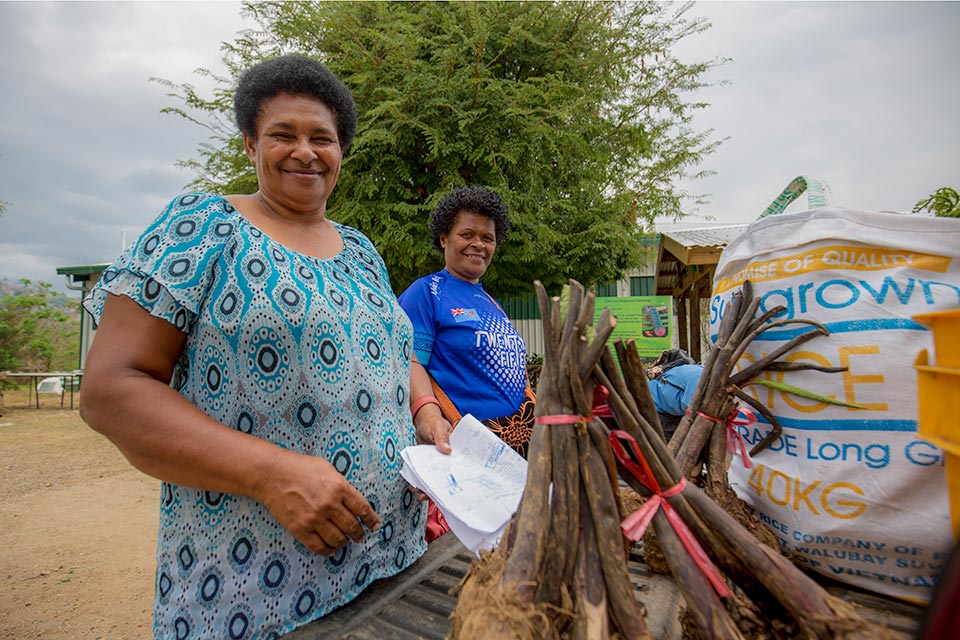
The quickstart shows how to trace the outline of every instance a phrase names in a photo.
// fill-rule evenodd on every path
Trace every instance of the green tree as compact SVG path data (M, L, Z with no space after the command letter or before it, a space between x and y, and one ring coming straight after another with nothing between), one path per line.
M52 291L52 284L23 279L11 291L0 297L0 371L11 370L32 370L36 371L69 370L76 368L78 360L79 325L76 320L79 313L78 303Z
M917 202L913 209L914 214L926 211L940 217L960 217L960 194L954 189L950 187L941 187L928 197Z
M716 145L707 141L710 131L694 133L689 125L693 111L706 105L684 101L684 94L704 85L700 77L713 63L683 64L670 53L677 41L707 29L706 23L685 17L688 7L656 2L480 2L318 3L256 2L243 5L261 27L223 45L225 62L233 78L218 78L220 85L210 98L201 97L191 85L163 81L184 105L165 109L210 128L211 137L199 150L200 159L181 163L199 174L190 186L221 192L253 192L257 185L231 121L232 89L237 74L255 60L287 52L301 52L325 62L353 91L359 108L359 127L328 209L332 218L365 231L383 254L397 291L443 263L430 245L426 227L429 211L451 187L479 183L500 192L511 208L513 231L483 280L488 289L500 295L529 292L534 278L556 291L570 276L586 283L613 281L642 261L638 239L656 216L681 217L684 194L676 186Z

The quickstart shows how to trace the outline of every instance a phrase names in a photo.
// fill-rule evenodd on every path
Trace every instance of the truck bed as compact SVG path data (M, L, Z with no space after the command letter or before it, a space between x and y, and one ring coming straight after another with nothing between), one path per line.
M375 583L349 604L284 636L292 640L325 640L329 639L360 640L443 640L450 631L450 616L456 605L455 589L468 571L475 557L454 535L448 533L431 543L426 554L401 574ZM684 604L682 595L670 576L652 573L638 556L632 554L628 565L636 596L646 609L646 623L654 638L661 640L680 640L682 635L679 616ZM851 603L866 619L903 634L905 638L916 638L924 610L920 607L814 577L831 593Z

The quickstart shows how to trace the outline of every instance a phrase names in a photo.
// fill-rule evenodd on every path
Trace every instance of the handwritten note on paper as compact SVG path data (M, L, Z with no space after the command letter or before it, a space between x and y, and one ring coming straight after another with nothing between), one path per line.
M452 454L441 454L434 445L419 445L406 448L400 453L404 463L401 474L409 483L423 491L437 504L457 537L469 548L475 551L495 545L506 524L516 510L523 492L528 462L469 414L461 419L451 435Z

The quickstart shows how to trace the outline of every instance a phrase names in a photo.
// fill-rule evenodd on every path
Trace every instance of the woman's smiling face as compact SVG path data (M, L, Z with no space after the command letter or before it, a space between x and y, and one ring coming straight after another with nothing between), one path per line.
M443 249L446 269L455 276L476 285L487 269L496 249L496 229L494 221L489 217L461 209L449 233L440 236L440 244Z
M335 113L321 101L307 96L280 94L263 104L258 118L256 139L244 138L247 155L256 166L259 188L274 202L294 211L325 211L326 202L336 184L342 160L342 151L337 135Z

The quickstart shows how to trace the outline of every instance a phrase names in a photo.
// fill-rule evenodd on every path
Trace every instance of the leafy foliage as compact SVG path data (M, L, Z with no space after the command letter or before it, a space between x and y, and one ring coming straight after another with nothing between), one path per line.
M676 186L716 145L706 141L711 132L694 133L688 124L694 111L706 105L685 102L682 95L704 85L700 78L712 63L683 64L669 53L677 41L707 29L706 23L684 17L689 5L649 2L388 2L313 3L249 2L243 8L260 26L223 45L224 61L234 79L255 60L298 51L321 60L353 90L359 109L359 127L328 208L331 218L360 229L372 239L384 257L397 290L442 265L442 259L431 247L426 227L430 209L452 186L480 184L498 191L510 206L513 229L484 278L485 286L499 296L530 292L535 278L554 291L570 278L589 283L614 281L641 262L639 239L656 216L681 217L684 194ZM163 81L184 107L165 109L209 128L212 136L199 150L200 159L180 163L199 174L190 187L230 193L251 193L257 186L232 123L232 79L217 78L221 85L209 100L199 96L191 85Z
M0 371L30 370L34 371L73 370L77 367L79 342L79 303L51 290L52 284L24 279L14 286L6 285L0 295Z
M954 189L950 187L941 187L930 196L920 201L914 206L913 211L915 213L926 211L940 217L951 217L960 218L960 194Z

